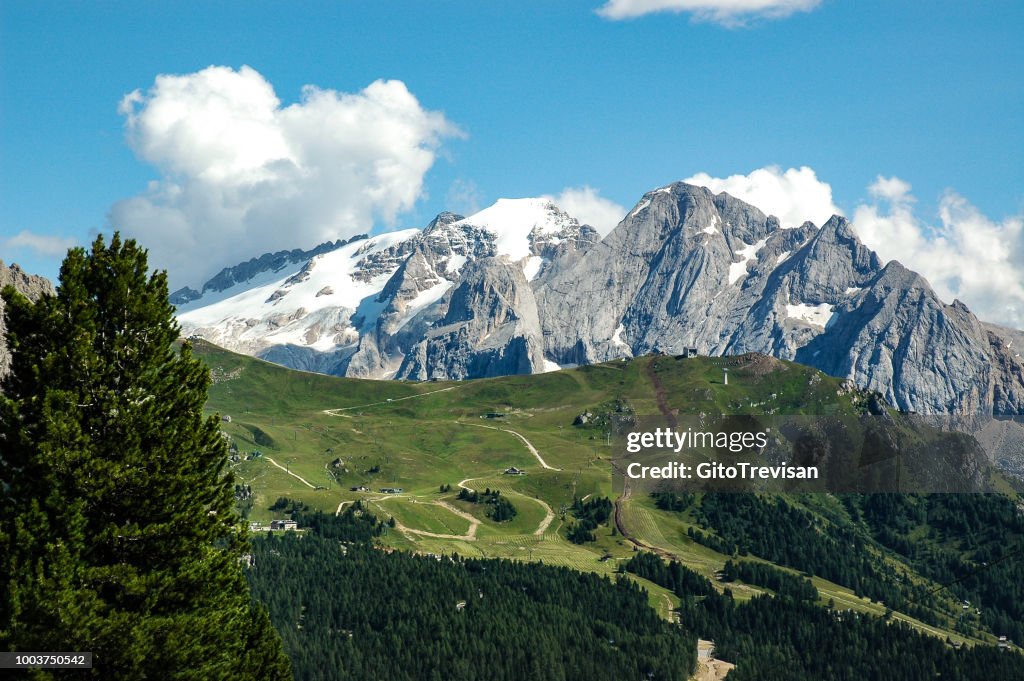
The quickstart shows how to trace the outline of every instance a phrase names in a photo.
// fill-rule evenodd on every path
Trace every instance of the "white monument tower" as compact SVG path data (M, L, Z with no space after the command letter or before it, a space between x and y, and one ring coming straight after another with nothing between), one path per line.
M724 385L728 385L728 368L723 368L723 383Z

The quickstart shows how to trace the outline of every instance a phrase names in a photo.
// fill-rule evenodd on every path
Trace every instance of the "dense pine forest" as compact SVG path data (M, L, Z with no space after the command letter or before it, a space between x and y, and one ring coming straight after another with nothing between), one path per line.
M731 560L726 562L722 572L722 582L740 581L749 584L765 587L781 597L814 603L819 599L819 592L808 579L791 574L770 564L747 561L741 561L735 562Z
M310 532L255 539L249 578L254 598L265 604L290 656L296 679L370 678L421 679L686 679L694 668L696 637L714 639L718 657L736 664L729 681L835 681L875 679L1024 679L1024 656L981 645L956 648L894 620L820 606L816 588L803 576L738 555L775 548L778 562L800 563L821 556L817 569L829 569L826 547L850 557L827 532L814 541L801 522L803 512L780 497L764 499L746 495L707 495L702 498L658 498L661 505L682 512L695 502L725 530L710 539L739 542L721 574L722 581L759 585L774 592L742 603L681 563L638 551L621 568L671 591L681 600L675 625L660 619L637 584L538 564L389 552L374 548L374 541L387 527L358 504L338 516L309 511L303 504L282 498L275 506L301 519ZM905 537L929 528L931 550L918 552L922 567L931 563L936 580L968 564L928 562L939 556L988 555L996 541L995 528L1005 533L1020 527L1015 505L1008 498L978 495L921 497L872 495L843 497L842 504L857 522L846 529L865 562L847 562L848 575L883 574L871 551L876 545L855 530L872 526L882 546L919 547ZM990 570L975 571L949 587L985 602L1000 626L1017 624L1014 595L1021 582L996 583L1020 562L997 556ZM799 545L782 554L775 532L792 532Z
M627 578L616 580L556 567L503 560L471 560L383 551L373 548L368 538L381 524L356 508L337 517L319 515L316 531L253 540L253 565L248 571L253 597L265 605L291 659L295 678L301 681L353 678L405 680L560 680L686 679L695 667L696 636L659 618L642 589Z
M693 539L726 554L753 555L775 563L814 574L852 589L858 594L886 604L932 624L940 624L931 606L934 600L927 587L914 583L907 577L896 573L872 548L871 538L851 523L826 521L790 503L784 497L747 495L709 494L701 498L696 514L702 526L714 531L715 535L694 531Z
M907 560L918 572L943 585L964 604L967 619L974 617L987 629L1016 641L1024 641L1024 517L1017 501L998 495L864 495L847 500L846 504L855 514L857 509L879 543ZM967 621L957 623L960 630L967 629Z
M841 508L827 511L818 506L813 514L782 496L707 494L699 498L663 495L655 499L659 506L679 512L691 512L701 528L689 535L696 541L728 555L753 556L825 578L933 625L950 626L967 635L980 628L1018 641L1024 638L1024 517L1013 498L991 494L949 494L917 495L897 494L837 495ZM892 555L944 588L923 585L895 567L886 557ZM963 603L963 613L955 623L939 612L940 599Z
M717 657L736 663L728 681L815 681L922 680L975 681L981 679L1024 679L1024 656L1002 652L991 646L973 646L956 650L939 639L919 633L901 623L848 611L837 612L782 593L777 596L760 595L742 604L735 602L728 588L722 595L707 579L674 561L667 565L651 553L635 557L624 568L673 590L683 600L678 612L681 626L715 641Z

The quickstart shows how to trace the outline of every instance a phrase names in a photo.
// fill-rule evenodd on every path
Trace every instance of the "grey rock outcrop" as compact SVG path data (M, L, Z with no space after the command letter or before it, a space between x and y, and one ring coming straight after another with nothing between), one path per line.
M394 375L401 365L409 346L421 339L426 328L441 313L435 308L426 315L419 315L414 324L410 322L408 309L419 297L432 291L443 294L459 276L457 263L465 258L485 257L493 254L493 240L452 227L462 216L447 212L437 215L419 236L390 248L382 259L395 259L399 263L381 291L357 310L352 319L354 324L360 331L358 346L344 366L344 375L366 377Z
M447 296L445 314L426 331L425 337L410 350L398 372L398 377L418 380L439 379L458 379L541 372L544 368L543 341L535 298L521 267L501 257L475 260L468 264L458 284Z
M465 358L440 361L438 357L442 350L437 339L422 346L421 341L432 336L434 326L449 323L452 296L441 296L465 281L466 272L478 272L467 264L494 258L499 252L498 235L487 228L459 215L445 212L437 216L417 237L392 247L380 259L400 262L378 295L367 301L352 317L360 333L358 346L340 370L345 376L368 377L395 376L401 378L423 377L438 378L458 375L464 368L471 372L466 377L497 374L497 366L517 366L512 358L532 357L529 366L541 370L542 364L534 364L536 350L543 346L532 341L525 347L514 333L506 337L516 348L500 349L493 344L505 335L498 334L490 340L485 352L468 364ZM534 228L526 237L530 256L539 258L541 264L533 274L537 281L559 268L569 258L592 247L599 239L597 232L587 225L582 225L550 203L546 208L561 225L557 231L544 232ZM527 289L511 296L532 296L531 285L525 278L522 264L506 261L504 266L519 269L522 279L508 285ZM422 352L429 348L427 363L414 366L408 362L412 354ZM410 306L421 307L425 296L429 302L428 306L409 315ZM461 341L452 351L465 354L468 346ZM477 374L476 369L485 366L493 373ZM523 373L521 367L508 373Z
M51 295L55 292L52 283L44 277L28 274L16 264L6 265L0 259L0 291L7 286L12 286L34 303L45 295ZM6 329L4 311L4 302L0 298L0 376L6 375L10 367L10 356L7 350L5 339Z
M537 292L548 357L559 363L585 363L656 351L675 352L695 346L701 354L737 354L754 351L801 362L883 394L895 406L924 413L1020 413L1024 408L1024 365L1007 346L1006 337L986 328L959 300L945 305L923 278L894 261L883 267L877 255L861 244L848 220L836 215L819 229L809 223L795 229L782 229L775 219L730 196L679 183L647 194L614 231L572 267L543 283Z

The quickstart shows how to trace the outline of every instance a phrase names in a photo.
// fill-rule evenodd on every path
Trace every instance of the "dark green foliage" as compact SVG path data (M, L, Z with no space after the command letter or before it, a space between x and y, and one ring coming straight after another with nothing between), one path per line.
M276 512L291 517L295 514L301 512L308 512L311 508L302 501L291 499L287 497L278 497L268 510Z
M663 492L655 492L650 495L655 501L656 507L661 510L676 512L683 512L693 505L695 498L695 494L686 492L681 493Z
M282 497L276 503L286 510L285 515L295 520L300 528L324 539L330 539L346 545L356 544L368 546L374 546L374 540L383 534L385 526L395 527L393 518L385 521L379 519L367 510L361 500L357 500L343 512L337 515L313 510L303 502Z
M578 520L588 520L598 525L602 525L607 523L611 515L613 507L611 500L606 497L596 497L584 502L579 500L575 500L571 510Z
M897 574L871 548L876 545L868 534L854 525L833 523L791 504L778 495L761 497L751 494L704 494L697 513L703 527L713 527L718 537L696 530L692 536L694 540L727 555L753 555L775 563L816 575L853 589L856 593L884 603L932 624L940 623L934 608L935 600L924 585L916 584Z
M494 503L493 507L488 514L491 519L497 522L501 522L510 520L517 515L517 511L514 505L511 504L506 497L498 497Z
M714 529L717 536L697 530L689 534L694 540L727 554L752 555L828 579L926 622L949 627L967 635L982 631L1024 641L1024 517L1018 508L1019 500L995 494L898 494L840 495L843 512L826 518L797 507L784 497L704 494L695 513L704 529ZM897 560L935 583L929 586L909 577L905 569L893 570Z
M519 513L513 504L497 490L492 490L488 488L483 492L462 488L458 496L460 500L476 504L486 504L491 507L487 513L488 517L497 522L509 521Z
M967 601L971 604L960 616L969 622L975 620L995 635L1006 635L1014 641L1024 641L1024 518L1017 506L1019 502L1001 495L912 495L879 494L850 497L846 505L858 507L865 523L879 543L898 554L924 575L943 585L960 601Z
M358 500L342 513L336 515L313 510L303 502L281 497L271 506L271 510L281 511L297 522L299 527L313 532L322 537L348 543L368 543L382 534L385 523L366 511L363 506L362 501ZM394 524L388 523L393 528Z
M612 512L613 504L607 497L597 497L585 502L578 499L574 500L571 510L577 521L568 531L567 538L574 543L579 544L595 541L597 537L594 533L598 526L607 524Z
M922 634L901 623L848 611L839 613L797 599L758 596L743 604L735 603L729 590L719 595L707 579L674 561L667 565L652 554L638 554L625 568L674 591L681 599L679 618L690 629L715 642L716 656L737 665L728 675L730 681L885 681L896 678L905 681L1003 679L1024 679L1024 656L999 652L995 647L982 645L955 650L939 639Z
M1024 679L1024 656L1000 652L993 646L966 647L957 651L939 639L918 632L903 623L849 611L838 613L801 601L760 596L738 605L727 595L715 595L700 600L687 599L680 608L680 618L716 643L716 656L738 665L729 675L729 681L859 681L899 679L903 681L974 681L982 679Z
M685 567L677 561L667 563L655 554L646 551L637 553L628 561L624 564L623 569L644 578L668 589L680 598L712 594L715 590L712 584L708 579Z
M210 376L186 344L175 352L177 335L163 272L149 276L144 250L114 235L109 247L98 237L90 253L74 248L63 263L56 295L32 304L9 287L4 292L13 371L3 380L0 405L0 648L25 651L93 651L93 679L289 679L287 661L264 613L252 606L240 565L247 541L234 508L234 480L224 472L228 450L216 417L202 418ZM40 673L39 678L51 678L59 673Z
M596 536L592 530L595 527L585 521L579 522L570 527L567 533L567 538L575 544L581 544L596 541Z
M797 576L768 564L749 561L741 561L735 562L731 560L726 562L722 572L722 580L727 582L740 581L772 590L780 597L816 603L820 594L808 579Z
M309 533L254 540L255 567L248 572L254 596L266 604L293 661L296 678L307 681L343 679L523 681L621 681L625 679L679 680L688 678L696 658L695 637L660 619L637 584L554 567L503 560L439 559L400 552L388 553L362 545L342 546Z

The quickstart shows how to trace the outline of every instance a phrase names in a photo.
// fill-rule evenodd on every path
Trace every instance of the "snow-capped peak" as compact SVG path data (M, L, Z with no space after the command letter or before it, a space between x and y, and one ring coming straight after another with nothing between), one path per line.
M354 309L363 297L380 289L390 272L378 275L379 282L361 281L356 275L364 258L415 236L420 230L411 229L387 233L348 244L334 251L314 256L303 266L297 264L280 271L268 273L255 280L238 284L213 296L206 296L178 308L178 319L184 323L209 324L229 316L247 314L251 316L257 307L272 306L276 312L294 312L303 308L307 313L323 307L345 306ZM332 293L327 295L325 288L331 289Z
M314 256L303 265L297 265L274 272L268 272L253 280L235 285L212 296L205 296L178 309L177 318L184 334L198 333L213 342L235 349L250 351L273 345L287 344L302 345L327 350L339 344L339 334L343 335L350 326L348 315L359 306L361 301L379 292L398 264L375 271L368 260L386 249L416 236L420 230L411 229L393 232L350 243L332 251Z
M283 346L293 361L298 361L297 350L331 354L348 347L350 354L366 333L375 333L381 319L387 334L396 332L422 310L436 303L456 283L467 260L494 255L504 256L521 266L528 281L541 275L548 260L567 248L574 248L585 232L580 223L545 198L505 199L467 218L443 212L424 230L411 229L362 238L320 252L305 260L288 259L279 267L265 269L241 281L231 269L228 286L209 290L177 307L177 317L183 333L200 335L216 344L255 354L273 353Z
M530 238L530 234L555 234L567 228L580 226L578 221L560 209L547 198L523 198L521 199L500 199L489 207L452 224L455 226L470 226L484 229L495 236L495 247L498 254L507 256L516 261L526 258L532 254Z

